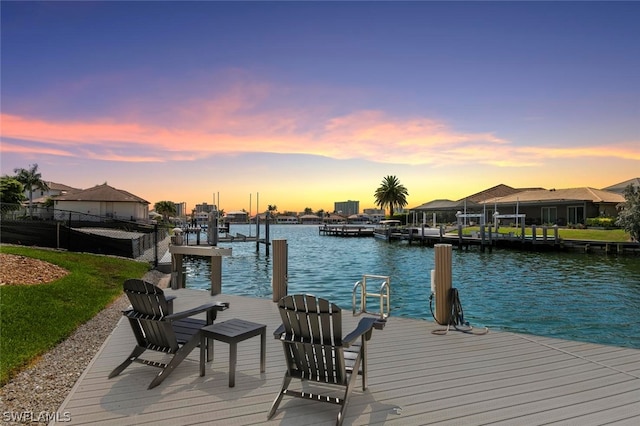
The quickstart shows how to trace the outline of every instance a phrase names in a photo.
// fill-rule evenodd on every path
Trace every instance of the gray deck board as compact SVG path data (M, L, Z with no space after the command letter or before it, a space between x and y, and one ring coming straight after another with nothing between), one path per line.
M348 407L345 425L414 424L471 425L494 424L637 424L640 420L640 350L569 341L537 336L491 331L485 335L472 335L454 331L442 336L431 332L442 327L426 321L392 317L383 331L375 330L369 346L369 389L363 392L359 380ZM219 315L218 320L240 318L267 325L267 371L259 373L259 337L238 344L238 361L235 388L227 388L229 345L216 342L214 361L207 365L206 377L199 377L197 349L157 388L146 390L157 369L137 364L131 366L115 379L107 380L107 374L129 354L135 343L128 323L121 320L58 411L70 413L72 424L112 425L147 424L161 425L238 424L326 425L335 423L338 406L286 398L272 421L267 421L266 414L280 387L285 368L281 344L270 337L280 321L276 305L269 300L235 296L219 295L211 300L231 301L231 308ZM199 305L211 299L206 292L191 290L166 291L179 296L174 303L176 311ZM343 319L345 332L359 321L346 310ZM306 383L294 385L300 390L318 386Z

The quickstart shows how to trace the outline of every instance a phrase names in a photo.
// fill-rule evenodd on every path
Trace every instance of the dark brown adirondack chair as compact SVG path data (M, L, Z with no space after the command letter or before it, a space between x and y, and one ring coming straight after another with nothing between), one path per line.
M274 415L284 395L292 396L317 401L333 403L341 406L337 419L336 425L342 424L349 397L358 375L362 375L362 388L366 391L366 343L371 337L373 328L383 329L384 321L378 318L362 318L356 329L343 338L342 333L341 308L324 299L309 295L289 295L279 300L278 304L283 324L274 332L274 337L282 341L287 365L281 390L271 406L268 419ZM343 398L338 398L295 391L288 388L292 378L340 386L345 388Z
M229 304L220 302L207 304L181 312L173 313L173 297L165 297L163 290L153 284L137 279L129 279L124 282L124 291L127 295L132 307L122 313L129 321L136 339L137 344L128 358L110 373L109 378L117 376L133 362L137 362L162 369L147 388L150 389L160 384L200 342L199 331L202 327L213 323L217 316L217 312L228 308ZM139 357L147 350L157 351L174 355L168 363L146 360ZM202 313L206 313L206 321L189 317ZM212 345L208 345L208 360L212 359Z

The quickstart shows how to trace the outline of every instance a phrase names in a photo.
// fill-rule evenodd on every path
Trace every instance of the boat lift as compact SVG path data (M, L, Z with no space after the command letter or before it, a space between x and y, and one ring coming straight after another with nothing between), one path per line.
M362 280L355 283L353 290L352 300L353 314L355 316L365 313L376 315L379 315L382 320L388 317L390 313L390 276L370 275L363 275ZM375 297L379 299L380 307L380 312L367 312L367 297ZM367 280L375 280L378 279L382 279L379 293L367 293ZM360 288L360 308L358 311L356 301L358 290Z

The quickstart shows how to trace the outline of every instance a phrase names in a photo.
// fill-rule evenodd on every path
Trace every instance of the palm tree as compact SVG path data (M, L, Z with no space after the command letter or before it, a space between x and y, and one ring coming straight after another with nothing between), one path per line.
M386 176L383 180L381 186L375 191L374 195L376 203L379 207L383 209L388 205L390 212L390 217L393 217L394 213L394 207L398 207L402 208L408 204L406 197L408 196L408 191L399 181L396 176Z
M13 169L16 174L15 179L19 182L23 184L25 189L29 191L29 216L33 217L32 211L33 193L34 189L39 189L43 191L48 191L49 188L46 182L42 180L41 173L38 172L38 163L29 166L29 169L19 168Z
M162 215L164 222L169 222L169 216L176 216L177 209L175 203L171 201L159 201L154 204L154 208L157 213Z

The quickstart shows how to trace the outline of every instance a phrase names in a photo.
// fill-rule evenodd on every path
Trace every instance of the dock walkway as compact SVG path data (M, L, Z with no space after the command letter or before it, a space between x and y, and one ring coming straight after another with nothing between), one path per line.
M322 235L332 236L347 237L372 237L374 234L374 228L370 226L358 225L324 225L319 227L319 234Z
M494 331L482 336L452 331L445 335L432 334L433 330L443 328L431 322L393 317L393 312L384 331L375 330L368 349L369 389L363 393L359 379L346 412L345 425L400 425L563 424L590 425L603 424L636 425L640 420L640 350ZM339 406L285 397L274 418L267 422L267 412L281 385L285 367L282 346L270 336L280 323L276 304L270 300L228 295L211 296L205 291L182 289L166 292L176 295L175 311L184 310L212 300L229 301L232 307L218 315L218 321L239 318L267 325L266 373L260 373L259 341L250 339L239 344L235 388L228 388L228 345L216 344L214 362L208 364L205 377L199 377L198 350L194 351L159 387L146 390L157 369L135 363L113 380L106 379L109 372L129 355L135 343L129 324L121 321L85 371L58 411L68 413L71 421L64 424L119 425L168 425L217 424L334 425ZM351 316L349 307L344 305L343 328L349 332L360 318Z

